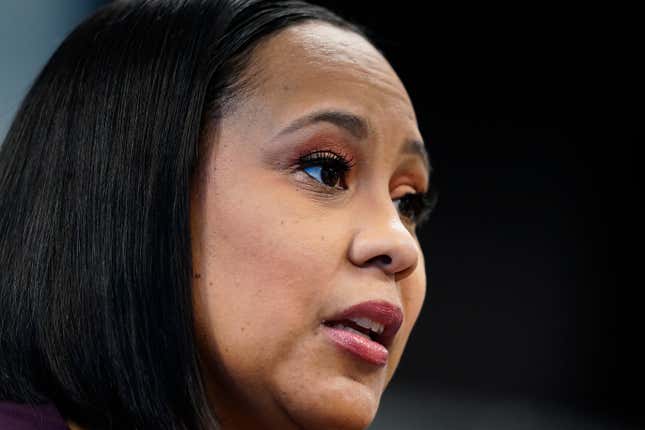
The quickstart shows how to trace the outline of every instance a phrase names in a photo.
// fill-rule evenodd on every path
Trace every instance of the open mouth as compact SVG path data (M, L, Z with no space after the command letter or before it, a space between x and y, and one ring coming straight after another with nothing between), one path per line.
M324 325L337 329L345 330L349 332L357 334L378 343L383 344L383 342L381 338L384 330L383 324L377 323L366 318L356 318L352 319L348 319L339 321L328 321L324 322Z
M384 301L368 301L350 307L329 319L321 322L328 336L337 346L359 358L376 365L382 366L386 364L388 359L390 346L403 321L403 316L401 308Z

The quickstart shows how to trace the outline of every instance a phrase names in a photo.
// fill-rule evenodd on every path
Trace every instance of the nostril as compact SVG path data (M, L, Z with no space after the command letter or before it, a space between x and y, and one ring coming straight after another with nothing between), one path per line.
M388 255L380 255L375 257L374 257L368 261L368 264L373 262L380 263L386 265L390 265L392 262L392 258Z

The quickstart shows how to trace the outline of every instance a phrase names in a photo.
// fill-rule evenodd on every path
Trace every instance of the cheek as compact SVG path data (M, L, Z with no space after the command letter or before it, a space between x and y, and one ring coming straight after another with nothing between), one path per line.
M238 378L256 380L289 358L299 341L319 325L319 307L324 300L325 286L332 275L330 257L339 253L335 248L337 241L333 241L316 232L328 230L322 220L310 221L312 217L305 214L306 208L301 196L295 196L278 183L272 185L266 177L261 185L254 182L248 186L238 183L234 189L247 191L242 199L224 191L217 192L217 201L206 199L202 227L202 239L199 263L200 276L194 283L197 329L210 353ZM271 189L271 193L253 193L254 189L262 190Z
M406 310L406 316L405 327L406 333L410 334L419 315L425 299L426 291L426 281L425 270L422 265L412 276L404 281L402 287L402 299L403 305Z
M404 351L406 345L421 311L425 299L427 282L423 255L421 251L419 262L417 268L409 277L402 281L400 286L402 303L405 311L405 319L401 329L400 335L396 342L395 346L392 350L391 359L391 365L388 370L388 382L393 375L399 363Z
M425 299L427 288L427 278L425 268L425 260L423 252L419 246L419 261L416 269L412 275L402 282L401 292L403 304L406 310L408 316L407 320L408 328L411 331L419 315Z

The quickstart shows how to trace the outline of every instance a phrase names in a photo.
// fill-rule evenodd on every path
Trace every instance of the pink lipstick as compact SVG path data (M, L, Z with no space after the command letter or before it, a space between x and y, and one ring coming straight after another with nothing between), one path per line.
M340 348L369 363L380 366L385 365L389 356L388 348L391 344L403 321L403 314L401 308L385 301L368 301L353 306L323 321L323 327L326 334L334 344Z

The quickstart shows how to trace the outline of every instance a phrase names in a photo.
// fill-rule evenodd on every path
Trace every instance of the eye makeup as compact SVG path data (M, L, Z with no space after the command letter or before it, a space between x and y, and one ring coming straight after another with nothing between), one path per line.
M350 156L330 150L317 150L299 157L295 170L302 170L313 180L321 185L334 190L342 191L348 188L346 176L355 164L354 160ZM418 228L427 223L437 201L438 195L435 186L426 192L408 193L399 198L393 200L396 204L401 217Z
M398 199L398 209L402 216L409 220L418 229L427 223L437 203L438 197L438 193L435 187L431 187L429 191L421 193L409 193Z
M300 157L297 168L304 171L313 178L320 177L320 182L324 185L336 188L335 184L340 181L342 184L340 189L347 189L346 176L347 174L355 164L350 156L339 154L332 151L316 151L307 155ZM331 182L331 186L327 181Z

